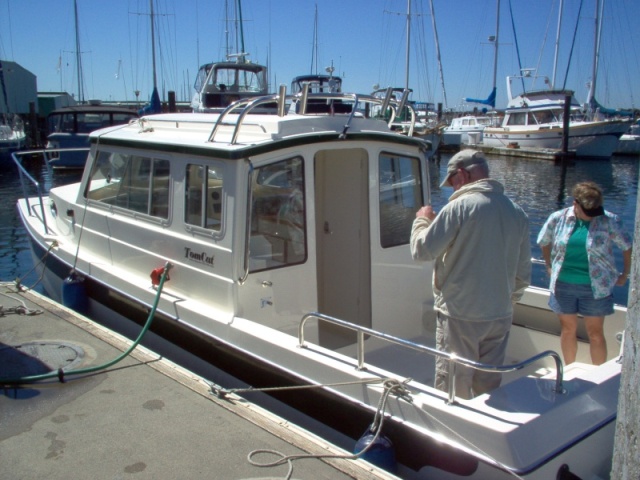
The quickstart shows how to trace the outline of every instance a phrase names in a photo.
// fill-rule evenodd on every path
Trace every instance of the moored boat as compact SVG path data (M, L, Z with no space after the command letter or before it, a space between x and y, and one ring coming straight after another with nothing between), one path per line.
M4 114L0 114L0 156L9 158L11 153L25 148L26 144L26 134L24 128L24 123L18 115Z
M194 112L220 112L236 100L261 96L268 93L267 67L259 64L239 60L235 62L230 61L210 63L201 66L196 77L191 105Z
M97 102L87 104L65 107L55 110L48 115L47 120L48 126L47 149L52 150L52 155L48 157L50 166L57 169L83 169L87 158L86 151L90 144L89 133L109 126L125 124L139 117L136 111L125 107L105 105Z
M392 441L400 466L419 478L548 479L566 471L580 478L605 477L610 468L620 372L615 345L625 322L625 309L618 307L605 324L611 355L601 367L587 366L588 348L582 343L577 362L564 368L557 354L560 349L558 319L547 307L548 291L530 287L517 307L505 366L473 365L505 372L502 387L470 400L457 399L453 393L433 389L434 319L430 264L413 263L407 244L416 210L429 201L428 141L394 132L385 121L365 116L361 103L380 105L380 98L345 94L317 94L312 98L354 104L348 113L296 114L285 107L292 100L283 93L233 104L220 114L168 114L145 117L138 122L94 132L82 181L19 200L18 208L45 279L47 292L58 300L71 269L82 278L89 301L88 314L96 319L116 313L130 318L143 317L159 293L155 331L175 343L220 362L226 370L256 387L315 386L278 395L295 407L355 439L369 428L381 408L382 432ZM159 268L171 264L169 279L160 293L154 285ZM262 104L278 104L278 115L257 114Z
M637 121L635 124L631 125L628 131L622 135L614 152L617 155L636 155L640 154L640 121Z
M517 78L530 78L530 72L522 76L511 76L507 78L508 103L501 126L497 127L486 127L483 132L483 144L488 147L510 147L555 149L560 150L563 146L565 101L569 98L568 149L574 150L577 157L594 158L609 158L616 149L619 139L629 127L629 122L623 119L603 120L590 120L585 117L571 90L547 90L525 91L518 95L512 94L512 81Z
M483 133L485 127L495 125L497 117L485 115L465 115L465 116L453 118L448 126L445 127L442 132L442 143L447 146L458 147L461 145L473 145L481 142Z

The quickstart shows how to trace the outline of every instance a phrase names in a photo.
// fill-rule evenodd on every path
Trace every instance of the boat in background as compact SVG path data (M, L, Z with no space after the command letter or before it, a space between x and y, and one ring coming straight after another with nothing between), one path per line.
M449 125L444 128L442 132L442 143L444 147L454 150L459 148L462 145L476 145L482 142L483 132L486 126L499 126L499 119L495 111L495 107L497 92L497 74L499 38L500 12L500 0L496 0L496 22L495 35L490 36L489 40L493 45L494 51L493 74L493 84L491 92L486 99L470 98L468 97L464 99L466 102L484 105L483 110L484 114L480 115L466 115L452 119ZM491 112L486 111L487 107L491 107Z
M309 74L305 75L300 75L294 78L291 83L291 93L294 95L303 91L305 83L309 85L308 90L309 93L338 93L342 92L342 80L339 76L316 74ZM332 67L328 67L329 71Z
M473 115L465 115L465 116L453 118L450 124L442 129L442 142L443 146L454 148L458 148L462 145L476 145L482 142L483 132L487 126L497 126L498 119L497 115L483 115L479 116Z
M566 126L567 130L568 150L575 151L575 156L583 158L610 158L618 146L620 137L629 129L629 119L616 116L610 119L604 117L605 112L595 99L595 94L602 23L599 0L596 0L595 7L594 51L592 61L592 74L585 106L580 106L572 90L555 88L559 36L563 5L560 1L558 20L558 34L552 79L544 77L546 89L528 91L525 82L535 82L540 76L534 74L535 69L521 69L520 76L507 76L507 90L508 102L502 126L496 127L486 127L483 133L483 144L488 147L531 148L562 150L563 146ZM522 93L515 95L512 90L512 82L517 79L522 86ZM569 117L565 119L565 108Z
M238 100L257 97L268 93L267 67L262 65L245 61L238 58L238 62L225 62L209 63L201 66L196 77L191 105L193 112L207 113L220 112L229 105Z
M47 157L49 165L56 169L78 169L84 167L86 160L86 150L90 145L89 136L91 132L110 126L126 124L133 120L138 118L138 113L134 110L124 107L103 105L98 101L93 101L87 104L65 107L52 111L47 118L48 129L47 144L47 149L52 151Z
M384 119L389 122L390 128L394 131L404 134L417 136L427 140L433 145L433 152L437 151L441 142L443 125L437 121L437 117L428 115L428 112L424 112L420 118L417 115L416 102L409 99L413 89L406 89L399 87L390 87L375 90L370 94L374 97L383 100L381 105L372 107L371 113L374 117ZM389 101L384 102L385 98L389 98L398 108L388 109Z
M606 478L611 466L621 367L617 348L626 320L626 309L618 307L604 325L610 354L604 365L590 366L586 332L580 332L577 362L564 367L561 358L558 318L548 307L549 290L530 287L516 306L505 365L481 365L435 349L435 315L430 288L433 264L413 262L409 249L411 225L420 206L429 203L431 184L429 158L431 145L422 138L394 132L386 121L367 116L362 104L381 107L385 99L347 93L289 97L281 93L231 104L222 114L165 114L148 116L130 124L91 133L91 150L81 181L42 192L40 184L32 184L14 153L24 186L34 188L17 203L47 295L83 310L95 321L133 320L144 323L150 309L156 313L151 330L255 387L304 387L299 389L272 389L270 393L330 429L351 437L358 452L362 441L379 433L384 456L403 478L438 479L546 480L550 478ZM502 386L468 401L433 388L435 355L447 357L454 376L458 363L503 374ZM322 99L352 105L350 112L328 115L289 113L288 103ZM276 104L278 114L257 114L264 104ZM168 268L171 272L166 284L158 279ZM362 457L376 463L381 457Z
M11 153L25 148L26 144L26 133L24 127L24 123L19 115L15 114L0 114L0 157L9 157Z
M220 112L235 101L258 97L268 94L268 66L250 62L247 58L250 54L245 52L241 0L236 0L235 4L238 20L234 24L239 26L238 36L240 44L235 46L239 52L231 54L227 53L225 61L206 63L199 68L194 84L194 92L191 103L192 112L203 113ZM229 45L226 52L230 52ZM226 14L227 19L231 18Z
M636 155L640 154L640 119L635 124L631 125L628 131L622 135L614 152L617 155Z
M486 127L483 132L483 145L489 147L510 147L550 149L560 150L563 145L565 99L569 99L568 149L575 151L576 157L589 158L610 158L617 147L620 137L629 129L629 121L625 119L601 120L590 120L586 118L582 108L576 99L573 91L564 89L549 89L523 92L517 95L512 94L512 81L537 78L528 68L522 75L507 77L507 85L508 103L501 126L497 127ZM549 81L545 76L545 84L550 85Z

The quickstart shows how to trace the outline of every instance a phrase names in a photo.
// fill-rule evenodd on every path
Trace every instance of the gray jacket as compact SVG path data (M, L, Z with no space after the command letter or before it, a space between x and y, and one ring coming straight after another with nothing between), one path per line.
M486 178L463 186L451 196L447 204L432 221L424 217L414 219L411 236L411 253L414 259L426 261L434 260L433 287L435 302L434 308L446 315L465 321L490 321L512 316L514 303L521 298L531 279L531 252L528 217L522 209L504 194L504 186L495 180Z

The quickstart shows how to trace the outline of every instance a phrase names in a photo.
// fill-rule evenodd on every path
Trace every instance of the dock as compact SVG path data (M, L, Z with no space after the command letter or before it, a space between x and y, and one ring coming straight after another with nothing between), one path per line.
M481 142L477 144L465 144L460 146L460 149L473 149L481 151L488 154L495 155L547 160L558 162L564 159L571 159L575 158L576 154L575 150L571 150L564 154L561 149L543 148L523 148L519 146L492 147L483 145Z
M20 385L0 381L0 454L3 478L45 478L52 479L91 478L95 480L122 478L151 479L249 479L286 478L290 468L294 479L393 479L397 477L361 459L345 459L352 454L265 409L234 394L221 397L212 394L209 381L139 345L119 362L103 370L81 374L72 373L105 364L126 352L133 342L31 290L18 292L13 284L0 284L0 377L4 380L44 375L52 378ZM291 462L269 467L259 466L281 460L279 456L304 456Z

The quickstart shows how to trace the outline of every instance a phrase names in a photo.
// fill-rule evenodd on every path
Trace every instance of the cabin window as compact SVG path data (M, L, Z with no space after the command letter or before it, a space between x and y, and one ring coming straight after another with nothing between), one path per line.
M119 207L130 211L164 219L168 219L169 213L169 177L170 165L168 160L156 159L141 156L101 151L98 155L93 167L87 193L87 198L109 205Z
M300 156L257 168L253 175L250 243L249 247L250 257L250 271L256 271L302 263L307 259L306 242L306 217L303 160Z
M543 111L535 112L531 115L534 115L536 123L541 124L545 124L555 122L555 117L552 111L548 110L549 111ZM532 123L531 121L530 119L530 123Z
M511 113L508 120L507 125L515 125L513 126L522 125L526 125L527 114L526 112L523 112L519 113Z
M418 158L407 157L388 153L382 153L379 159L379 192L380 214L380 239L382 248L386 248L409 243L412 224L415 217L415 213L423 203L420 172L420 163Z
M206 82L207 77L211 67L209 64L205 66L201 66L197 74L196 79L194 83L194 87L195 91L199 93L202 89Z
M187 224L219 232L222 225L222 203L223 197L222 193L223 179L222 169L218 166L212 165L188 164L186 172L185 211L185 221Z

